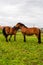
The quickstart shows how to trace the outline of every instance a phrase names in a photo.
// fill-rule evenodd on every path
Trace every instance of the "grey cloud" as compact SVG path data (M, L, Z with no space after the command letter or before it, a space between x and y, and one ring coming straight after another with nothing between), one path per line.
M18 4L23 3L26 1L24 0L0 0L1 5L2 3L8 5L14 5Z
M34 24L37 25L37 23L40 27L42 25L43 19L43 0L0 0L0 22L6 21L3 23L4 24L5 23L6 24L5 22L9 22L7 23L9 26L11 24L12 25L18 22L19 21L20 21L26 24L26 25L32 24L30 25ZM6 20L3 19L7 18L6 19ZM9 17L10 17L10 18L9 19ZM2 19L1 20L1 18L2 18ZM30 24L28 24L28 23L29 23ZM40 23L41 23L41 24L40 25Z

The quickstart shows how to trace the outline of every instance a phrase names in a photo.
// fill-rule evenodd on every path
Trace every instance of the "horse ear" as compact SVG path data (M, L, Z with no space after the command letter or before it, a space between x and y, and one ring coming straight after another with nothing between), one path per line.
M19 28L15 26L12 28L17 29Z
M17 26L12 27L15 28Z

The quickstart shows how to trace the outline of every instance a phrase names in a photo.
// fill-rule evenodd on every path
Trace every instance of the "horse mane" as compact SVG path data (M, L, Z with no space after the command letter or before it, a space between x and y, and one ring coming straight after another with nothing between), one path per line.
M22 27L23 26L27 28L27 26L26 26L22 23L19 22L18 25L19 23Z

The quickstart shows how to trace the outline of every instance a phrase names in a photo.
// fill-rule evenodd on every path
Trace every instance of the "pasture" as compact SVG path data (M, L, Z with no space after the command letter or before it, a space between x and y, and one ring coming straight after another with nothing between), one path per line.
M13 35L11 41L7 42L6 42L4 37L2 33L0 33L0 65L43 65L43 34L41 34L41 39L42 43L40 44L37 43L37 39L36 36L26 36L26 42L23 41L23 36L21 32L17 32L16 39L16 41L14 41Z

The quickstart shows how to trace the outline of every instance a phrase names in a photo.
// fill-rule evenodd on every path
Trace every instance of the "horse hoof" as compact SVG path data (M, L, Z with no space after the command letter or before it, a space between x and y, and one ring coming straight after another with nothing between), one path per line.
M10 39L9 40L10 42Z
M37 42L40 44L42 42Z
M7 40L6 42L8 42Z
M26 42L25 40L24 42Z

